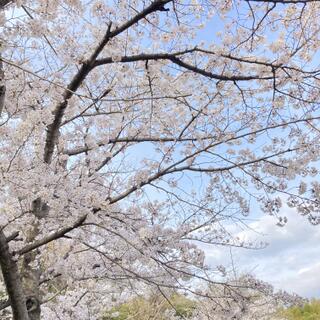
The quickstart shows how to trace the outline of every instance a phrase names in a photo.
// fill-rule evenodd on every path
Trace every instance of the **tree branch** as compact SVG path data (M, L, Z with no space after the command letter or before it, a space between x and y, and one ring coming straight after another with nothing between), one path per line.
M195 51L199 51L195 48L190 50L183 51L170 54L166 53L150 54L142 54L130 56L124 56L116 62L120 62L125 63L138 61L161 60L169 60L173 63L183 68L212 79L223 81L237 81L260 80L269 80L273 78L273 76L261 77L263 76L255 75L244 76L242 75L229 75L216 74L205 70L198 67L185 62L178 58L178 56ZM107 58L96 60L93 66L96 67L102 65L108 64L115 63L111 57L107 57Z
M36 241L24 247L16 252L15 253L19 255L23 255L50 242L60 238L62 237L69 232L75 229L83 224L87 217L87 215L85 215L81 217L72 225L67 227L61 228L61 229L42 239Z
M10 300L4 300L6 301L1 301L0 304L0 311L10 306Z
M126 137L110 139L106 141L101 141L97 142L97 147L102 147L110 144L121 143L131 143L154 142L158 142L162 143L171 142L187 142L202 141L214 139L216 140L219 137L210 135L205 137L188 137L184 138L174 137L130 137ZM294 120L271 125L254 131L249 132L230 138L226 140L222 140L214 144L213 146L217 146L226 143L254 135L258 134L265 131L279 128L288 126L292 124L305 123L310 124L311 121L320 119L320 117L311 117L307 118L299 119ZM93 149L93 147L84 146L80 146L73 149L66 149L62 153L70 156L74 156L79 154L84 153Z
M214 139L217 137L215 136L206 136L208 137L198 138L194 138L192 137L188 138L166 137L126 137L120 138L110 139L107 141L102 141L97 143L97 146L100 147L111 144L120 143L130 143L153 142L158 142L162 143L167 142L181 142L200 141ZM84 147L80 147L68 150L68 149L64 150L63 153L72 156L80 154L91 150L93 148L91 148L87 146L82 146Z
M13 240L19 236L19 231L15 231L17 232L14 232L8 236L6 238L7 242L9 242Z
M5 84L4 77L3 63L1 59L1 54L0 57L0 117L5 104L5 96L6 88ZM0 41L0 50L2 45Z
M244 0L247 2L255 2L266 3L283 4L305 4L315 2L320 2L320 0Z
M122 25L112 31L111 30L111 22L109 25L105 35L88 60L84 62L75 76L74 76L63 95L63 101L57 105L54 111L54 121L48 126L47 131L44 153L44 160L47 164L51 162L54 148L59 136L59 128L62 122L62 118L65 110L68 104L68 100L72 97L74 92L78 89L86 77L93 68L96 59L108 42L115 37L138 22L150 13L157 11L163 11L165 4L174 1L172 0L157 0L143 10L131 19Z
M6 6L12 2L12 0L0 0L0 10L5 8Z
M131 194L144 186L149 184L154 181L160 178L169 174L180 172L189 171L209 173L218 172L223 172L231 170L237 168L241 168L246 166L252 164L266 160L274 157L298 150L297 148L293 149L288 149L281 151L277 153L266 156L252 160L239 163L235 163L229 166L221 167L212 167L208 168L198 167L192 167L191 165L187 165L178 167L178 165L199 154L203 152L207 151L213 147L211 144L202 150L197 151L190 155L180 160L166 168L161 171L159 171L152 175L147 179L133 186L117 196L112 198L107 199L111 205L125 198Z

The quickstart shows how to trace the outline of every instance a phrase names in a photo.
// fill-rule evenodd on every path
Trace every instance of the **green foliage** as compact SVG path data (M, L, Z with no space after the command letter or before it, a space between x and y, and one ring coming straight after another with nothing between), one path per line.
M170 301L174 307L176 312L176 316L189 317L193 314L192 313L196 306L196 302L185 297L185 296L177 294L173 294L175 295L172 295Z
M174 293L167 300L161 296L152 296L148 298L135 298L127 302L113 308L106 313L103 320L145 320L150 319L165 320L169 320L168 314L171 310L176 317L181 317L181 319L191 317L192 313L196 306L196 302L180 294Z
M312 300L311 302L307 303L303 306L301 307L295 306L282 311L281 314L285 319L292 320L319 320L320 318L320 300Z

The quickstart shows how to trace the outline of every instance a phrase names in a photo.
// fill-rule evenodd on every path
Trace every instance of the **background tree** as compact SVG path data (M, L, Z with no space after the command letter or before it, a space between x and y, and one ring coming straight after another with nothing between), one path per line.
M313 312L317 314L316 303L312 303L313 307L310 308L309 304L302 305L307 301L293 295L286 295L282 292L275 292L271 286L249 275L245 275L237 279L229 280L230 287L228 289L223 285L217 284L208 286L205 291L208 295L200 297L196 295L186 297L178 293L166 292L165 296L157 294L145 292L144 296L129 299L125 303L119 304L106 312L103 319L108 320L142 320L146 319L169 320L179 320L183 319L196 320L228 320L232 319L243 320L282 320L286 319L294 314L297 317L291 319L306 319L302 317L303 310L310 309L304 313L309 316Z
M44 319L95 319L121 293L146 284L158 289L165 288L193 290L191 278L216 284L216 274L204 264L204 254L197 244L249 247L258 245L245 243L230 233L229 224L245 225L245 217L260 204L263 211L276 217L279 225L284 225L287 219L278 215L283 201L295 208L314 224L318 224L320 186L317 181L319 153L319 12L319 1L244 1L212 1L142 0L101 1L61 0L53 1L27 0L13 2L0 0L1 44L0 100L3 104L0 127L1 145L0 179L1 195L0 265L9 300L2 303L1 308L11 306L14 319ZM209 41L200 41L202 27L208 22Z
M289 295L283 292L275 292L272 286L249 275L245 275L237 279L232 279L229 283L233 285L228 288L222 285L210 285L208 291L208 296L203 298L197 299L197 305L192 319L207 320L226 320L231 319L240 320L254 320L258 319L265 320L285 320L286 313L293 308L301 308L306 301L295 295ZM215 299L211 299L214 295Z
M320 316L320 304L319 300L313 300L307 303L306 303L302 306L294 306L285 310L282 311L281 314L285 319L292 320L315 320L319 318Z
M196 301L174 292L168 292L166 296L168 299L161 295L160 296L158 291L156 294L151 294L148 296L142 296L131 299L126 302L114 307L106 312L103 317L104 320L125 320L129 319L136 320L142 320L155 319L159 320L178 319L187 319L192 317L196 306Z

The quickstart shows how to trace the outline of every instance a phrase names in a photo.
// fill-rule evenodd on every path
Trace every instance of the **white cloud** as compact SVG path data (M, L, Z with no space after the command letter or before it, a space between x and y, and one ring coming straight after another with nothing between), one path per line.
M287 207L283 209L282 214L287 216L289 221L285 227L277 227L275 218L268 216L264 216L258 221L249 224L250 229L245 230L238 233L239 236L248 240L264 241L269 243L267 248L260 250L232 249L232 260L239 273L246 272L250 272L254 274L259 278L272 284L278 289L283 289L291 292L295 292L306 297L320 297L320 226L312 226L305 217L300 216L293 210ZM206 247L207 259L207 263L212 265L227 264L231 262L230 256L224 247L211 249Z

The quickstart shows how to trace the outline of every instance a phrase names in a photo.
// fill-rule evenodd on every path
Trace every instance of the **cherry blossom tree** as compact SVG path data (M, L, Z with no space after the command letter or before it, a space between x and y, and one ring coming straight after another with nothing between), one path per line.
M195 320L228 320L232 319L251 320L283 320L287 319L286 315L292 313L296 310L300 310L307 301L295 295L289 295L284 292L275 292L271 285L258 280L249 275L244 275L234 279L230 279L228 283L233 285L228 288L220 284L210 285L202 291L207 293L207 296L194 296L190 297L165 290L165 295L161 296L158 292L144 292L144 297L137 297L129 299L124 303L117 305L106 312L103 318L105 320L147 320L151 319L164 320L180 320L184 319ZM289 308L292 304L295 308Z
M229 230L232 223L245 226L245 217L260 206L263 211L274 216L281 227L287 220L279 212L284 201L315 224L319 223L320 187L317 166L320 154L319 141L319 0L257 0L55 0L0 0L1 45L0 84L1 134L0 261L6 297L0 304L1 311L11 310L13 319L97 319L119 294L147 285L157 288L183 289L194 293L191 279L213 283L219 282L215 276L222 268L210 269L204 264L204 253L198 245L256 247L260 244L245 243Z
M226 289L223 285L213 285L209 286L209 297L201 298L197 303L192 319L207 320L227 320L231 319L240 320L254 320L258 319L265 320L285 320L284 314L283 310L291 310L290 306L300 307L307 301L295 295L290 295L285 292L274 292L272 286L249 275L244 275L238 279L230 281L234 286ZM215 299L210 298L214 295Z

